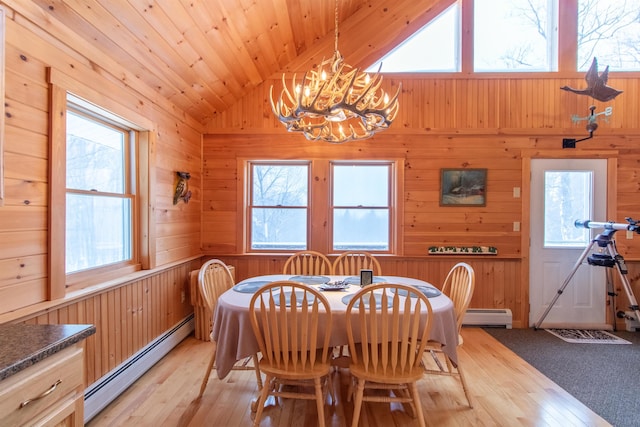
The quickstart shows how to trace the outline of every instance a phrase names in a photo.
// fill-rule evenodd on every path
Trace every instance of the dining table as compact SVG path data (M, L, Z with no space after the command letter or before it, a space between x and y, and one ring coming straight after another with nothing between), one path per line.
M236 284L219 297L214 314L212 336L217 345L216 358L216 370L219 378L224 379L232 369L235 363L259 352L259 346L252 329L249 312L249 307L253 294L264 285L272 282L286 280L304 283L323 291L330 305L332 321L329 346L336 347L348 344L346 324L346 310L349 299L360 289L360 276L347 276L325 275L315 276L277 274L251 277ZM423 280L408 277L383 275L373 277L373 283L390 283L411 285L427 296L432 308L432 327L429 339L441 343L443 350L453 363L457 365L458 330L453 302L433 285ZM341 283L339 288L330 285Z

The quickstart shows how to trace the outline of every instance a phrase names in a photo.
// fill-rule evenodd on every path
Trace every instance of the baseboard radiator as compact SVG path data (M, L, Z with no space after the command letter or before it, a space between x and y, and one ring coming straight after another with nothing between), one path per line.
M194 317L192 313L171 329L164 333L117 367L94 383L85 390L85 399L84 422L86 423L90 420L116 398L184 339L194 331Z
M512 329L512 313L510 309L478 309L468 308L463 320L463 325L468 326L503 327L507 329Z

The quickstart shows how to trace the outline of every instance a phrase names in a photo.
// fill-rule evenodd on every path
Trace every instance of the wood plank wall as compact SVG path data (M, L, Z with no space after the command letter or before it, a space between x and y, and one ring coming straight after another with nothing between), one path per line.
M4 5L6 13L5 128L5 195L4 206L0 207L0 314L42 302L47 298L48 275L47 264L49 170L49 93L45 70L50 67L93 89L96 97L110 103L119 103L156 124L156 168L150 172L155 183L154 205L150 207L155 218L155 239L149 244L155 246L156 258L153 264L158 267L200 255L201 163L202 126L166 100L154 95L153 90L125 77L129 75L126 65L110 62L73 37L69 31L46 17L36 2L22 2L19 13ZM189 187L193 195L188 204L173 205L172 199L177 179L176 171L190 171Z
M235 232L242 224L239 178L238 159L405 159L401 248L397 257L382 258L385 274L415 275L438 284L452 264L460 260L471 262L478 270L476 294L471 306L481 308L511 308L516 326L528 326L528 246L528 201L526 193L519 198L513 197L514 188L527 189L530 179L525 173L526 158L542 156L602 156L603 149L617 160L615 205L607 208L617 222L629 216L637 219L640 213L638 164L640 160L640 121L637 102L639 74L618 74L608 82L625 93L607 104L595 102L597 112L612 105L614 114L602 122L593 139L582 142L573 151L561 150L562 137L586 137L585 123L572 124L571 114L588 115L593 100L560 90L561 86L583 87L583 77L541 77L531 74L507 78L495 76L391 76L390 88L402 84L400 114L390 129L369 140L338 145L306 141L302 135L286 133L270 112L269 86L279 87L279 80L268 81L207 125L203 148L203 247L206 255L224 257L235 265L238 279L265 272L278 273L281 269L279 257L242 256L243 247ZM488 168L487 205L483 207L439 207L440 168ZM427 255L428 246L490 245L499 248L496 257L445 257ZM619 239L618 250L632 264L640 259L640 246L636 240ZM640 295L639 279L631 274L634 292ZM619 306L625 308L626 298L620 288ZM521 222L521 231L513 231L513 222Z
M205 128L208 134L201 154L203 126L152 88L142 84L126 66L100 54L32 2L13 2L18 11L6 6L5 85L4 206L0 207L0 314L4 320L13 313L41 305L47 296L48 182L48 104L47 67L52 67L95 89L103 98L122 103L157 124L156 183L154 213L157 274L70 303L62 301L19 318L31 322L66 322L95 323L100 332L89 341L88 381L92 382L175 323L191 310L181 302L180 288L188 289L188 273L200 264L183 260L201 254L201 237L208 256L218 255L237 267L238 279L282 270L283 257L245 256L235 239L241 201L237 199L237 157L326 158L402 158L406 161L402 256L382 259L386 274L413 275L438 283L457 257L438 258L425 255L426 248L433 244L495 244L501 253L496 257L469 258L478 271L480 291L474 296L474 307L512 307L516 321L526 325L527 288L522 275L525 263L522 233L513 232L511 222L524 219L522 201L512 199L512 187L526 184L522 175L522 151L558 149L562 136L585 136L583 125L572 125L570 114L586 115L591 100L557 90L564 84L580 88L584 83L581 75L559 78L485 76L478 78L391 76L390 86L403 85L401 113L390 131L369 141L332 147L304 142L299 135L286 135L271 114L268 102L269 85L280 80L267 81L226 112L215 117ZM580 144L579 151L618 150L616 218L637 215L640 120L637 77L611 77L609 84L626 92L611 103L615 113L598 131L595 139ZM439 169L443 167L488 167L488 207L452 212L437 206ZM188 204L171 205L177 170L191 171L190 189L194 195ZM620 241L619 250L630 260L640 260L637 244ZM638 273L631 276L637 293Z
M193 312L189 295L189 272L200 265L201 159L202 125L155 93L155 89L142 86L123 65L109 60L74 38L73 33L45 16L36 2L20 2L20 13L4 5L6 15L5 124L4 165L5 203L0 208L0 322L57 323L86 323L95 325L98 333L86 340L86 364L88 385L92 383ZM92 291L83 298L79 297L47 302L48 273L47 266L48 213L49 123L49 96L46 68L51 67L94 89L100 98L111 103L119 102L156 124L156 168L150 172L156 184L155 204L151 207L155 217L155 239L149 243L156 248L155 269L146 275L142 274L115 287L104 287L104 291ZM191 172L189 187L193 194L189 204L172 205L178 170Z
M446 133L455 135L474 134L487 135L491 134L527 136L568 134L585 135L585 123L572 124L571 115L588 116L590 106L595 104L597 113L610 105L614 112L598 130L599 135L618 130L618 135L637 134L640 127L640 107L635 96L640 92L640 73L609 73L608 85L625 92L612 101L605 103L558 89L565 85L577 88L585 87L584 73L530 73L496 74L492 73L470 74L389 74L385 78L382 86L392 94L401 85L399 113L388 133L393 134L405 132ZM216 115L208 124L206 133L220 133L226 130L243 131L259 130L263 132L283 128L271 112L270 101L270 87L274 87L274 94L278 95L282 87L281 76L264 82L232 107ZM596 141L582 147L593 148L597 146ZM285 75L285 81L290 82L293 75Z
M470 307L487 308L511 308L517 326L521 326L521 319L528 303L527 296L523 293L518 274L521 266L521 261L517 259L501 259L440 256L435 259L426 259L422 257L378 256L384 276L405 276L418 278L431 283L440 289L447 274L455 262L464 261L470 263L474 269L477 283L482 283L477 288ZM226 263L234 266L236 273L236 281L263 274L280 274L283 269L287 256L274 256L243 255L245 256L221 256L220 258ZM335 260L336 256L329 256L331 262Z

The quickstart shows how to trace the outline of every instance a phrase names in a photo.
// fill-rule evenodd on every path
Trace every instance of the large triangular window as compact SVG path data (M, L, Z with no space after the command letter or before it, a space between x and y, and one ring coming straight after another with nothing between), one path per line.
M382 61L381 72L455 72L460 71L459 4L455 3L377 62L366 71L376 72Z

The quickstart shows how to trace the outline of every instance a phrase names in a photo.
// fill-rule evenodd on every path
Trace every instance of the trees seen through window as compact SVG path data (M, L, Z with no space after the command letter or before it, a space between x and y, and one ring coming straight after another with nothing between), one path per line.
M247 248L248 252L269 251L296 251L308 249L324 252L337 252L345 250L363 250L379 252L392 252L393 217L393 205L394 162L388 161L365 162L316 160L312 161L247 161L248 190L246 219L247 229ZM327 218L327 223L315 228L311 218ZM310 179L329 172L330 180Z
M635 0L475 0L471 2L458 1L416 33L368 69L374 72L382 61L382 72L456 72L462 70L460 51L462 29L460 23L461 9L473 3L473 72L557 72L560 60L558 44L561 32L566 40L575 40L577 61L574 71L586 71L595 56L603 67L609 65L611 71L640 71L640 2ZM575 2L578 16L569 16L566 12L569 2ZM571 34L570 28L577 26L577 34Z
M108 123L70 108L67 112L66 181L67 192L66 199L66 274L130 260L132 256L133 200L131 181L128 168L131 150L130 134L128 130Z

